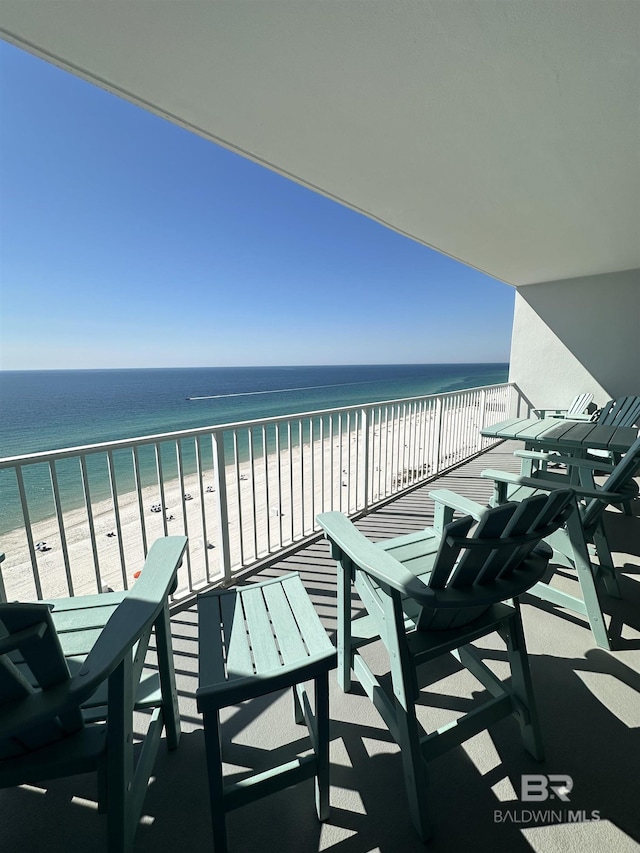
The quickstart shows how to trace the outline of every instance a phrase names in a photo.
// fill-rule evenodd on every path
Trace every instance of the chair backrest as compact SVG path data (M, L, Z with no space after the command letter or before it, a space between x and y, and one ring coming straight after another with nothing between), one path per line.
M586 408L591 402L593 398L593 394L589 393L584 393L575 397L567 409L567 417L574 415L580 415L585 412Z
M640 396L627 396L608 401L602 409L597 418L597 424L604 425L622 427L631 427L637 424L640 420Z
M538 547L541 541L563 525L576 505L571 490L558 490L548 494L535 495L518 503L510 502L486 511L470 538L469 532L474 523L470 515L445 525L432 572L426 586L437 592L432 605L423 605L416 623L417 630L438 630L459 627L475 620L494 603L519 596L538 581L546 569L552 551L546 546Z
M0 603L0 720L5 713L19 711L20 701L43 701L43 695L49 690L69 681L71 677L51 616L51 605L39 603ZM38 726L21 729L17 720L10 736L0 738L0 759L18 756L57 740L84 727L80 707L73 707L61 716L45 715Z
M621 460L615 467L601 487L604 492L620 492L625 490L640 470L640 436L630 448ZM609 501L597 499L590 500L581 514L583 527L588 529L597 524Z

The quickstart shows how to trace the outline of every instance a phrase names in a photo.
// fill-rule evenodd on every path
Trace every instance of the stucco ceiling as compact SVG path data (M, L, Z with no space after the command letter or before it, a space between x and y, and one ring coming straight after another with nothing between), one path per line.
M431 0L379 2L372 0L96 0L0 0L0 31L4 38L161 115L346 204L419 241L514 285L570 278L640 267L640 4L634 0L522 0Z

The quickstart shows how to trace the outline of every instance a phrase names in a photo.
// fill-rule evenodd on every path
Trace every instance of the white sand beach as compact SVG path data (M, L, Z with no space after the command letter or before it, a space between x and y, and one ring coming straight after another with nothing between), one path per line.
M136 491L117 496L119 525L112 499L92 504L95 555L86 507L64 512L64 545L56 516L31 524L33 543L45 542L48 550L33 551L44 599L69 595L69 584L74 595L94 593L103 588L122 589L125 583L130 586L144 561L143 524L148 548L155 539L166 534L187 534L190 546L179 576L179 590L200 587L222 576L219 493L219 484L211 471L200 478L196 473L184 477L184 488L177 479L164 482L164 513L151 510L162 501L159 485L144 487L141 492L142 513ZM313 531L313 516L324 508L346 509L346 493L341 481L355 482L355 470L345 445L339 462L340 442L334 444L335 478L331 477L320 441L315 441L313 454L309 445L281 451L279 458L271 453L266 464L263 457L226 467L225 484L231 567L246 565ZM7 599L34 599L37 593L25 529L19 528L0 536L0 548L6 559L1 568ZM68 557L70 584L64 559L65 545ZM339 473L351 465L351 477ZM325 440L324 449L326 458L331 453Z
M222 529L228 530L229 565L232 571L246 567L313 533L315 514L332 509L351 513L363 505L364 471L362 436L353 432L329 435L292 448L225 467L223 484L227 501L220 502L220 484L214 470L185 476L182 486L179 478L143 488L139 499L136 491L117 496L117 516L112 499L91 504L95 537L92 541L86 507L64 512L64 543L57 517L31 524L33 543L45 542L48 549L32 551L44 598L93 593L107 587L117 590L131 585L144 562L143 528L147 549L156 538L168 534L187 534L190 546L179 575L178 597L224 577ZM389 420L386 425L369 424L369 498L375 502L429 473L434 450L431 412L407 413ZM7 600L37 598L32 561L24 527L0 536L0 549L7 557L1 567ZM165 512L151 509L162 503Z

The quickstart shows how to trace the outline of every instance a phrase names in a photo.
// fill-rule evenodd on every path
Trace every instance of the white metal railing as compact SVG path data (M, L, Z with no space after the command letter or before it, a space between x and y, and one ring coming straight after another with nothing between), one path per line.
M129 587L144 561L150 543L159 536L182 532L189 537L188 551L180 572L177 600L215 583L230 583L235 575L318 533L314 518L321 511L336 510L355 515L461 462L495 442L480 436L481 428L511 416L522 401L514 385L504 384L455 392L184 431L1 459L2 520L10 529L0 535L0 552L7 554L0 577L0 599L48 598Z

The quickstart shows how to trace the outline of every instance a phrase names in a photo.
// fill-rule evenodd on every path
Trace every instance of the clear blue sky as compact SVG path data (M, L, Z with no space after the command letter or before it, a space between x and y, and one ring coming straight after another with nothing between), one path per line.
M282 177L175 126L7 44L0 41L0 367L4 369L451 362L506 362L509 356L514 290L385 228Z

